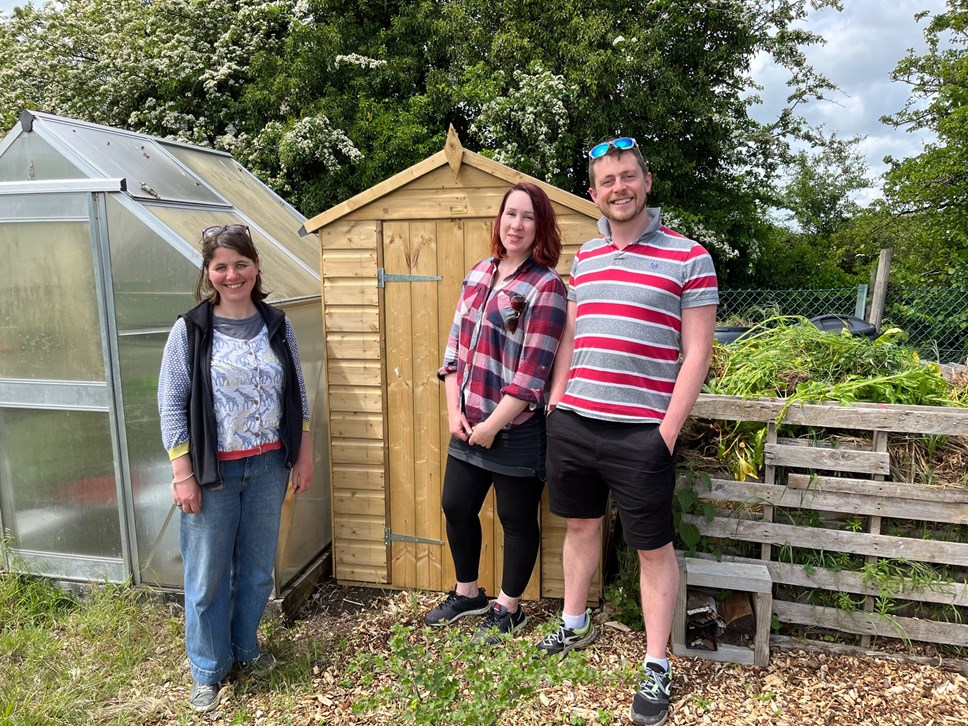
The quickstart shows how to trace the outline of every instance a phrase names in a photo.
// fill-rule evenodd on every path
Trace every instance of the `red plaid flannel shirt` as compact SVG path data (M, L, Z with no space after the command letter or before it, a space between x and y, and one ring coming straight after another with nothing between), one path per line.
M492 413L504 394L530 403L507 427L514 428L531 418L535 409L543 404L545 388L564 326L566 315L565 287L560 277L554 270L537 264L530 258L505 280L503 287L491 293L498 260L490 257L478 263L470 270L463 283L442 366L437 373L440 378L456 372L465 416L472 425L483 421Z

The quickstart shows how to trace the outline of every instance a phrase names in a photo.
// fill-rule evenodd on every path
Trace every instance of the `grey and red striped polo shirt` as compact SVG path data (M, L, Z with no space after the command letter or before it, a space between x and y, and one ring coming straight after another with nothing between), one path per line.
M568 299L577 303L575 343L568 385L559 406L590 418L619 422L640 423L661 422L667 410L679 370L681 346L681 310L686 308L718 304L718 284L711 256L701 245L661 225L659 208L649 208L651 225L636 242L619 251L612 243L606 218L598 223L604 237L583 244L572 265Z

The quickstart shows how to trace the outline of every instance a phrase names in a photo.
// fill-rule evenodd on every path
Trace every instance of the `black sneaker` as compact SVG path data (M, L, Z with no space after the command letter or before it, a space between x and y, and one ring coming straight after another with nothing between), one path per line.
M484 589L480 588L477 597L468 597L457 594L456 589L450 591L445 599L425 616L425 624L432 626L445 626L451 624L460 618L469 615L483 615L489 611L489 602Z
M668 717L671 686L671 666L669 671L663 671L659 665L648 663L644 670L644 677L634 698L630 711L630 718L634 723L650 726L658 726L665 723Z
M572 629L565 627L563 621L557 630L540 641L535 645L542 655L565 655L572 650L585 648L596 640L597 632L592 622L590 608L586 612L586 625L579 629Z
M523 608L519 606L518 610L512 613L505 607L495 601L491 606L485 619L473 638L478 641L487 644L495 644L499 642L501 635L514 632L525 625L528 620Z
M218 706L221 695L220 684L201 684L197 682L193 682L190 694L189 702L194 711L198 713L204 713L212 711Z

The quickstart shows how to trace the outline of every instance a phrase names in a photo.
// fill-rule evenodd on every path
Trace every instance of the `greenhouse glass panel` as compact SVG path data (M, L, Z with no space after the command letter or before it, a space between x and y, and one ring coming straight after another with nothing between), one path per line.
M256 224L295 254L301 261L315 271L320 269L319 240L317 235L299 236L298 231L304 220L228 155L207 152L178 145L161 143L167 150L245 213Z
M70 163L47 142L35 134L25 134L20 136L0 158L0 181L37 181L59 179L77 179L87 177L78 168Z
M54 222L0 223L0 248L6 265L0 280L0 378L52 379L102 382L105 378L89 226L87 222ZM60 200L69 199L58 194Z
M320 295L319 279L313 273L294 263L295 257L253 228L252 235L261 259L264 282L263 286L269 293L270 300ZM216 212L206 209L152 206L146 205L145 209L163 222L177 234L199 247L202 230L210 226L228 224L247 224L246 220L235 214Z
M123 335L119 338L119 348L128 461L132 485L131 492L135 517L134 526L138 549L142 564L151 556L150 564L142 573L143 581L159 585L178 587L183 583L179 549L177 520L171 523L158 543L159 536L172 503L170 487L171 467L162 443L157 402L158 375L163 348L168 336L168 330L158 332Z
M108 203L112 275L113 279L116 317L119 334L161 327L170 328L179 314L194 306L192 291L198 275L198 267L173 249L171 245L113 198L109 196Z
M39 194L11 195L0 195L0 222L33 222L51 220L66 221L82 221L86 224L88 220L89 201L87 196L79 194Z
M73 122L69 124L47 117L44 129L56 136L64 144L83 157L107 178L126 178L128 182L128 193L137 199L200 203L224 206L226 201L203 184L192 174L179 164L155 141L147 137Z
M280 549L277 561L277 582L286 584L301 571L305 564L318 555L321 542L331 542L329 462L327 457L329 450L329 435L325 388L324 347L322 336L322 306L320 300L309 304L287 305L283 307L296 335L310 406L312 443L315 454L315 481L312 487L294 499L287 500L282 524L286 527L280 534Z
M14 549L78 556L120 558L122 554L118 501L108 413L98 412L0 408L0 440L3 444L0 460L0 495L4 527L11 532Z

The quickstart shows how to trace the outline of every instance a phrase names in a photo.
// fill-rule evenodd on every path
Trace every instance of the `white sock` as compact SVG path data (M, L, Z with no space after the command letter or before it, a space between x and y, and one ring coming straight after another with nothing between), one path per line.
M585 627L587 620L587 611L577 615L569 615L563 612L562 617L566 628L574 630L579 630Z
M669 663L668 659L658 659L647 655L644 660L644 667L648 667L649 662L658 666L664 671L668 673L669 671Z

